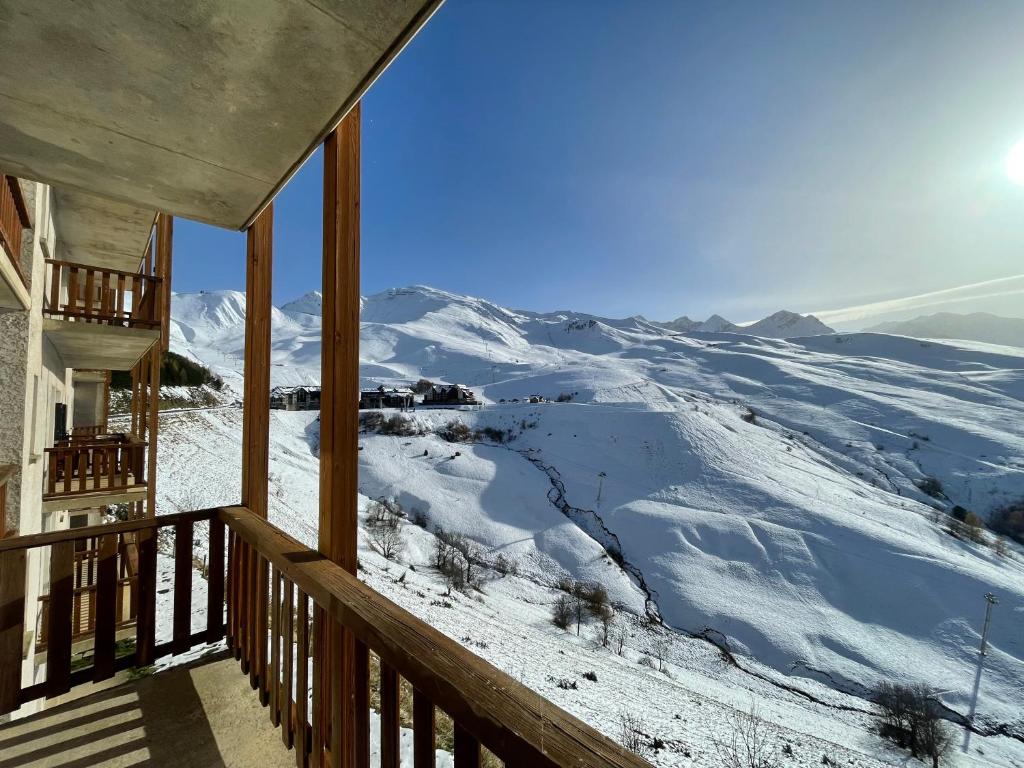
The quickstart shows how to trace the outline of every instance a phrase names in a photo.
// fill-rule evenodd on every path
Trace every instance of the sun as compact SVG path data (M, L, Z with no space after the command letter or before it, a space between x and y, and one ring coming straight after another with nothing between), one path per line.
M1006 172L1010 180L1017 185L1024 186L1024 138L1011 148L1006 160Z

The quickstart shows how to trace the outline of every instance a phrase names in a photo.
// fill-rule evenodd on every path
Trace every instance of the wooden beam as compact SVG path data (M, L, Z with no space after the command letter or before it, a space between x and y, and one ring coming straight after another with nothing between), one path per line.
M147 475L147 492L146 517L156 517L156 503L157 457L159 421L160 372L162 356L162 351L159 344L154 343L148 354L149 373L148 378L148 430L145 436L148 441L148 450L146 471ZM145 368L145 357L143 365Z
M360 241L360 133L361 111L358 103L324 142L322 379L320 433L320 508L318 549L351 574L356 574L358 453L358 421L359 377L358 360L360 293L359 275ZM316 680L328 690L320 701L331 702L331 712L313 712L314 718L324 718L324 730L329 731L328 742L341 752L334 758L334 768L352 768L366 763L356 709L360 687L366 684L353 633L333 621L321 622L324 634L318 647L325 649L325 658L316 659Z
M169 348L169 331L173 238L173 217L167 214L160 213L157 219L156 275L161 279L158 289L158 317L160 321L161 339L161 348L166 353Z
M270 331L273 219L273 205L270 204L247 231L247 262L243 416L242 504L262 517L267 518L268 495L270 367Z

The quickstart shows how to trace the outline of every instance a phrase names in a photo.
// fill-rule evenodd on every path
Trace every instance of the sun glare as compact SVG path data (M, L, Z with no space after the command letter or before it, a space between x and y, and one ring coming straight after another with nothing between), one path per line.
M1006 171L1008 176L1012 182L1018 185L1024 186L1024 138L1012 147L1007 157L1006 164Z

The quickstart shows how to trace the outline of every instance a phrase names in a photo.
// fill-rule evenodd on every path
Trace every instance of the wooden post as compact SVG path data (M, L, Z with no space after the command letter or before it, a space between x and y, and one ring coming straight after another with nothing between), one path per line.
M268 503L270 353L271 278L272 270L273 203L270 203L247 231L247 263L243 419L242 504L261 517L266 518Z
M157 226L156 274L161 280L155 299L157 303L158 318L160 322L161 338L161 349L166 353L169 348L169 329L172 263L173 217L162 213L158 215Z
M148 450L146 471L147 475L147 505L146 516L151 517L156 517L156 499L157 457L159 416L160 373L162 353L159 343L154 343L148 353L149 357L148 392L148 430L146 434L148 441Z
M359 268L360 220L360 107L358 103L324 142L323 302L320 443L320 484L319 551L351 573L356 574L359 368L358 361L360 296ZM331 703L330 712L312 713L326 719L327 742L339 752L331 754L334 768L354 768L368 763L360 736L369 713L357 711L357 686L366 680L358 667L364 659L356 653L355 637L334 621L321 622L323 657L316 660L314 679L326 688L320 700Z

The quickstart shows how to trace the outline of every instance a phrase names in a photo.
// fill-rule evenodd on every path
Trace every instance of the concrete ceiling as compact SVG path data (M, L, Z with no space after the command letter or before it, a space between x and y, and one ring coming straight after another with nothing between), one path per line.
M156 215L155 211L73 190L54 189L54 215L58 241L58 255L62 260L95 266L134 272L139 269Z
M134 0L1 0L0 5L0 167L8 173L236 230L246 226L314 149L438 6L441 0L181 0L170 2L138 2Z

